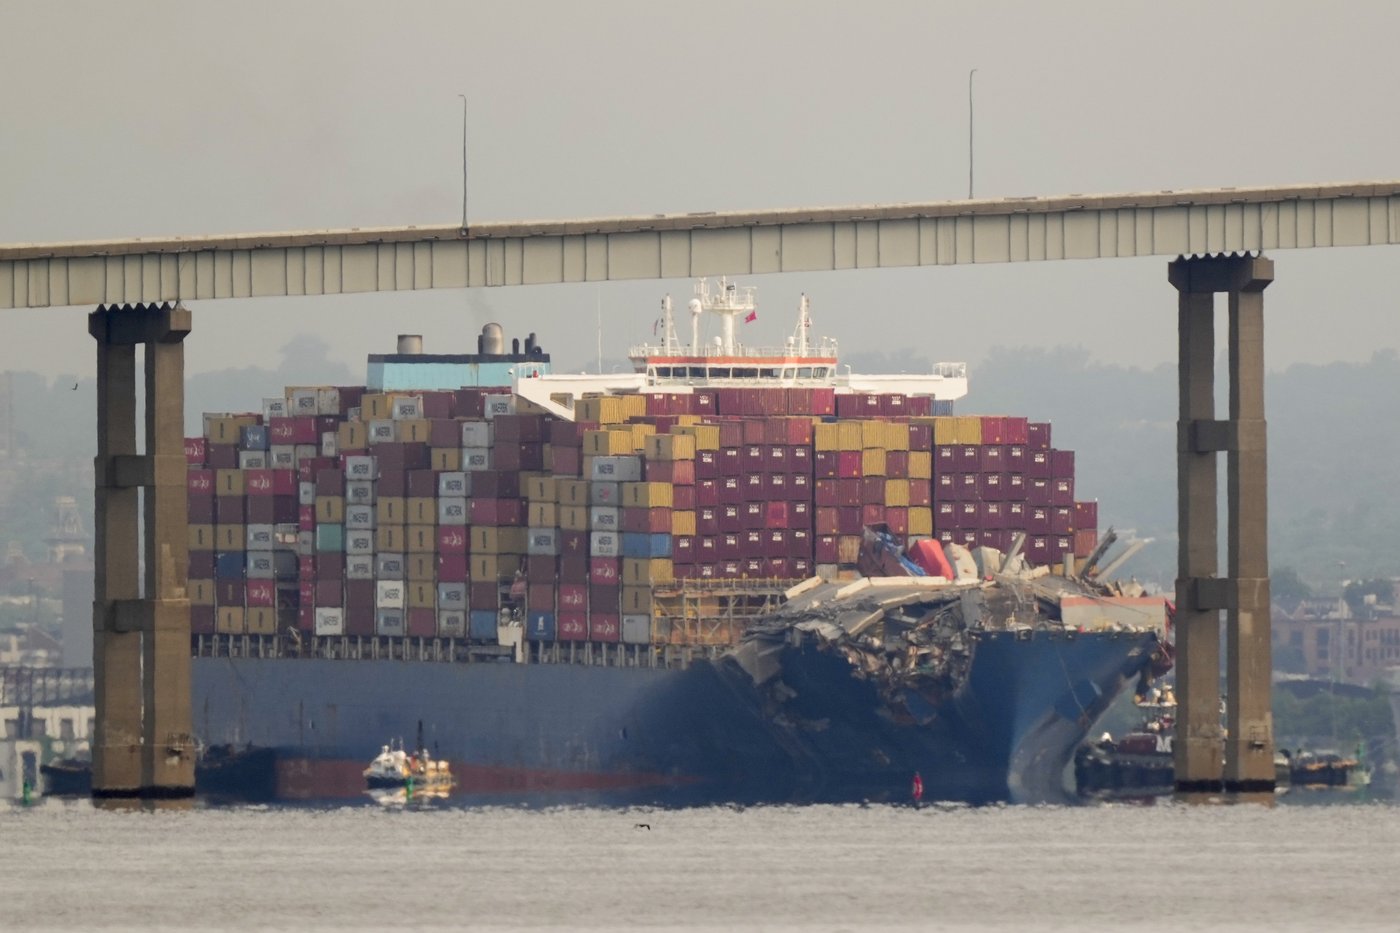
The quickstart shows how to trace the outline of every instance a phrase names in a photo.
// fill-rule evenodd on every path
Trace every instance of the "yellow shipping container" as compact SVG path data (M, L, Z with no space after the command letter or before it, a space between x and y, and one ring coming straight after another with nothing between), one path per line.
M522 558L519 554L499 555L479 555L474 553L470 559L470 576L473 581L497 581L512 577L520 569Z
M884 505L888 507L905 507L909 505L909 481L905 479L886 479L884 486Z
M840 430L839 423L833 422L823 422L814 425L814 450L819 451L836 451L840 449Z
M629 454L634 451L632 431L628 430L589 430L584 432L583 449L585 454L595 456L612 456Z
M861 450L865 447L864 440L865 422L857 420L836 421L838 436L838 449L849 451Z
M242 496L245 492L245 476L243 471L239 469L217 469L215 473L215 496Z
M674 568L672 560L666 558L642 559L624 558L622 562L623 575L622 580L624 587L647 587L674 582Z
M622 486L622 505L627 507L670 508L673 504L673 487L670 483L654 482L624 482Z
M677 461L694 460L696 445L694 436L677 433L674 434L659 434L646 438L643 449L646 457L651 460L666 461Z
M675 417L677 426L692 426L700 423L703 416L696 414L680 414Z
M549 528L558 527L559 515L559 508L554 502L537 502L531 501L528 506L528 515L527 522L528 526L538 528ZM569 529L573 530L583 530L581 529Z
M895 451L905 451L910 450L910 439L909 424L902 422L883 422L884 428L884 446L886 450Z
M981 416L955 416L955 443L961 444L981 445L982 439Z
M868 448L861 451L861 462L862 476L871 477L877 477L886 475L886 451L882 448Z
M635 422L629 425L631 436L632 447L630 452L640 452L644 449L647 438L654 436L656 432L655 424Z
M435 578L437 559L436 553L411 553L406 557L405 568L405 574L408 581L413 582L433 582Z
M527 529L516 526L506 527L472 526L469 533L471 553L491 555L512 554L526 554L527 536Z
M208 416L204 420L205 435L211 442L221 444L238 444L241 438L241 428L258 424L258 417L251 414L238 415Z
M599 396L579 400L575 405L575 420L583 423L616 424L625 420L621 399L617 396Z
M388 394L378 393L367 393L362 396L360 406L360 418L361 422L387 419L391 417L392 405L391 398Z
M215 526L211 524L193 524L188 526L188 550L214 550L216 546L216 539Z
M863 420L859 422L861 429L861 441L859 446L863 448L886 448L888 422L877 420Z
M910 507L908 511L908 535L933 536L933 525L932 510L928 507Z
M213 580L201 579L188 579L188 585L189 601L192 606L215 606L215 585Z
M436 609L436 587L432 582L416 581L410 581L408 586L407 599L408 608Z
M435 525L437 520L437 499L428 497L411 497L406 500L406 523L411 525L430 526Z
M671 535L697 535L697 525L696 512L687 510L677 510L672 512Z
M424 525L409 525L405 527L406 551L412 554L435 554L437 545L437 531L435 527Z
M368 445L367 426L362 422L345 421L337 426L337 450L364 450Z
M461 470L461 448L430 448L430 464L432 469L439 472L455 472Z
M956 418L952 416L936 416L932 418L933 426L933 441L935 445L951 445L956 443Z
M651 586L623 586L621 592L622 614L651 614L653 597Z
M690 424L682 424L677 427L676 433L694 437L695 450L718 450L720 446L720 429L718 425L695 422ZM681 416L682 418L689 417L697 418L700 416Z
M928 451L910 451L908 462L908 474L911 479L932 479L932 454Z
M554 476L531 476L526 482L526 498L532 502L553 503L558 502L558 482Z
M216 632L223 634L246 634L245 621L245 610L241 607L221 607L217 609L216 624Z
M225 551L246 551L246 529L244 524L231 524L229 525L218 525L215 530L216 550Z
M621 401L624 419L645 417L647 413L645 396L634 394L618 396Z
M405 526L397 524L389 524L381 523L375 530L376 551L380 553L401 553L405 551Z
M276 635L277 627L276 609L272 607L249 607L245 613L245 623L247 633L257 635Z
M588 524L589 512L587 506L558 506L558 513L559 527L566 531L589 531Z
M395 440L401 443L426 443L430 438L430 422L424 419L407 419L394 422Z
M560 478L556 486L559 505L576 506L587 506L589 502L589 482L585 480Z
M402 524L407 521L407 509L405 497L384 497L377 500L375 504L376 510L376 522L381 525Z

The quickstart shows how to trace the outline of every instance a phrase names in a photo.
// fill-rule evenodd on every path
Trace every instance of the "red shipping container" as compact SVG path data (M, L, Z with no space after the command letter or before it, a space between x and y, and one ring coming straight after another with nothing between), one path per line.
M649 461L646 465L646 477L647 481L668 483L679 486L692 486L696 479L695 462L690 460L677 460L675 461Z
M372 580L346 580L345 585L345 608L367 608L373 610L375 606L376 592L376 582Z
M742 527L746 530L761 529L765 527L766 503L761 501L745 503L742 512Z
M1003 474L995 472L990 472L979 475L978 480L978 497L985 501L1002 501L1005 497L1005 478Z
M273 488L272 471L267 469L249 469L244 471L245 494L250 497L269 497L273 495Z
M975 501L965 501L957 504L957 514L955 520L955 526L962 529L981 529L982 503Z
M792 579L792 574L789 559L785 556L779 557L769 557L764 560L763 576L779 579Z
M1075 512L1074 525L1075 529L1096 529L1098 525L1098 501L1076 501L1074 507Z
M788 470L790 474L811 476L813 472L813 464L814 458L812 448L808 445L793 445L789 447L788 462Z
M862 451L837 451L838 471L838 476L843 479L856 478L862 476Z
M910 449L917 451L929 451L933 448L932 439L932 426L928 424L911 424L909 427Z
M818 534L814 541L814 559L817 564L832 564L837 562L839 554L838 536L833 534Z
M440 554L437 559L437 574L439 582L467 582L469 578L468 559L466 554Z
M809 500L793 500L788 503L788 517L787 528L792 529L799 528L810 529L813 515L813 508Z
M880 396L880 413L886 417L903 417L908 415L907 404L907 397L899 393L891 393Z
M187 472L187 493L191 496L211 497L215 494L214 471L205 469L192 469Z
M787 472L788 448L780 444L774 444L764 447L763 469L767 472L781 474Z
M694 462L695 466L695 474L697 482L721 476L719 461L719 452L712 450L702 450L697 452Z
M499 607L499 585L496 581L488 580L486 581L476 581L469 583L469 607L473 610L495 609Z
M1050 505L1032 505L1027 509L1026 530L1033 535L1048 535L1050 530Z
M787 528L789 519L789 512L788 503L784 501L767 501L766 505L765 523L767 528Z
M602 557L592 557L589 561L589 580L593 587L595 592L598 587L616 587L620 579L620 558Z
M582 476L583 455L580 447L553 447L551 454L551 469L553 474L558 476L577 477Z
M1049 530L1052 535L1067 535L1072 533L1074 529L1073 517L1074 511L1072 506L1052 506L1049 510Z
M937 529L956 527L961 504L949 501L937 503L934 509L934 524Z
M693 563L696 556L696 537L689 535L678 535L672 537L672 560L674 564Z
M211 442L206 444L206 466L210 469L232 469L238 467L238 451L235 444L216 444Z
M982 416L981 421L981 429L982 433L981 444L986 445L999 445L1007 443L1006 438L1006 419L1002 416Z
M812 497L811 488L811 482L806 474L800 473L788 474L788 498L795 501L810 502Z
M1056 478L1050 480L1050 504L1058 506L1067 506L1072 508L1074 503L1074 478Z
M838 532L842 535L858 535L862 533L864 521L861 507L842 507L838 509Z
M954 472L959 470L960 456L959 448L954 445L936 445L933 449L933 469L936 474L943 472Z
M615 643L620 640L620 615L613 613L596 613L590 615L588 619L589 627L589 640L596 642Z
M696 487L692 485L675 485L672 490L673 508L679 511L690 511L695 509L697 500Z
M669 533L671 529L671 509L662 507L653 508L625 507L621 509L621 524L623 532L648 533Z
M721 533L736 533L744 529L744 508L740 505L731 505L727 504L719 507L718 515L719 529Z
M590 585L589 604L591 612L614 613L620 612L621 602L621 588L615 585L605 586Z
M711 564L720 559L720 535L707 535L698 537L696 543L696 564Z
M327 579L322 576L315 584L315 593L314 604L319 607L339 607L343 605L343 588L341 579Z
M771 529L763 533L761 552L765 557L785 557L788 549L788 540L787 531L780 529Z
M560 583L558 590L558 608L561 613L568 611L586 611L588 607L588 588L586 584L568 584Z
M691 392L688 413L700 415L713 415L718 413L717 398L718 390L706 389Z
M561 530L559 534L559 552L561 556L576 555L587 555L589 551L589 532Z
M908 509L904 507L888 507L884 513L884 520L891 533L900 536L908 535Z
M1004 443L1010 445L1024 445L1028 443L1028 419L1024 417L1007 416L1005 420Z
M1047 422L1040 423L1036 422L1028 422L1026 445L1033 450L1048 451L1051 447L1051 424Z
M932 504L932 484L930 480L922 479L909 480L909 506L917 506L926 507Z
M814 504L819 507L835 507L840 505L840 481L832 479L819 479L815 481L813 499Z
M434 608L408 608L405 613L406 633L409 637L428 638L435 637L437 633L437 613Z
M787 549L786 556L811 558L813 544L813 537L808 529L790 529L787 535Z
M979 452L979 458L978 471L985 473L1003 472L1005 462L1005 448L1000 445L991 444L977 448Z
M559 557L559 581L570 583L587 583L589 579L589 559L586 554L572 553Z
M718 533L720 529L719 517L720 507L712 506L701 506L696 509L697 533L703 535L710 535Z
M465 526L439 526L437 530L437 550L440 554L453 555L464 555L468 553L468 534Z
M862 493L862 479L842 479L837 481L837 505L843 507L857 507L863 504Z
M551 583L557 579L558 557L551 555L527 555L526 560L526 567L525 572L527 580L532 583Z
M1023 501L1009 501L1004 503L1005 511L1005 527L1013 531L1026 530L1027 507Z
M419 469L407 471L407 496L421 498L432 498L438 495L438 475L436 471Z
M217 524L236 525L246 523L246 499L240 496L216 496L215 501L215 515Z
M976 445L961 445L955 448L956 467L960 472L973 473L980 471L981 463L980 447Z
M183 448L187 464L193 466L201 466L205 463L207 439L203 437L186 437L184 441Z
M1004 469L1009 472L1024 472L1028 461L1028 448L1022 444L1005 446L1005 460Z
M766 475L764 485L764 497L771 499L785 499L790 498L788 475L781 473L775 473Z
M1093 551L1097 545L1097 530L1093 527L1074 530L1074 554L1076 558L1087 558Z
M741 476L744 472L742 454L742 444L729 447L724 447L718 451L720 476L725 478Z
M860 511L862 525L874 525L886 520L885 515L886 507L880 503L864 504ZM857 532L845 532L848 533L860 533L859 529Z
M1004 497L1005 501L1025 501L1028 489L1025 477L1018 473L1007 473L1006 478Z
M297 512L297 522L299 531L313 531L316 525L315 516L315 507L310 505L305 506L299 506Z
M527 606L530 610L543 611L554 611L556 607L556 601L555 586L551 583L538 583L532 582L527 585Z
M814 477L818 479L837 479L840 474L840 465L839 451L815 451L812 458Z
M1055 479L1072 479L1074 475L1074 450L1050 450L1051 469L1050 476Z
M187 520L191 525L215 524L214 498L210 496L190 496L187 501Z
M954 498L958 501L975 501L979 499L981 486L979 475L974 473L965 473L957 475L957 486Z
M860 486L859 501L861 505L874 504L883 504L885 496L885 485L886 481L884 477L873 476L875 477L865 477L858 481Z
M886 454L886 477L896 479L908 478L908 469L909 451L890 450Z
M1005 526L1005 514L1003 502L981 502L980 527L985 530L1002 530Z
M835 507L818 506L815 510L815 529L818 535L828 535L832 536L840 534L839 509Z
M934 500L938 502L951 502L956 501L961 484L961 475L956 473L941 473L933 480Z

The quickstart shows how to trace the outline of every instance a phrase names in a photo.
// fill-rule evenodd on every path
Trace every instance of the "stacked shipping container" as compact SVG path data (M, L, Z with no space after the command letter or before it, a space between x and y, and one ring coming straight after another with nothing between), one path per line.
M589 398L578 402L573 423L518 409L514 396L482 389L371 394L359 387L290 388L256 414L206 415L204 436L188 439L192 624L196 633L272 635L293 627L318 636L442 637L494 642L502 606L522 609L527 639L546 641L644 644L671 637L654 623L654 600L688 581L786 580L853 573L864 525L883 523L899 536L1006 548L1015 530L1027 531L1026 556L1040 563L1089 552L1098 533L1095 503L1074 501L1073 453L1049 447L1049 426L1018 418L931 416L930 400L893 395L835 395L831 389L734 389Z

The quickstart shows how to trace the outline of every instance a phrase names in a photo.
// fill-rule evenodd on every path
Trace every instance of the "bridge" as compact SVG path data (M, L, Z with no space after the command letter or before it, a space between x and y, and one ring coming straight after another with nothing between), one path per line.
M1175 771L1182 792L1273 790L1262 293L1273 279L1273 250L1400 244L1400 182L966 201L900 205L303 232L0 246L0 309L99 305L88 320L98 348L98 455L96 465L95 689L99 711L93 776L95 795L150 797L193 793L189 699L189 606L184 587L188 563L183 455L183 343L192 323L182 301L871 268L1158 256L1174 257L1167 276L1178 294L1179 336L1177 674L1179 703ZM1216 416L1214 294L1229 296L1229 416ZM1227 454L1227 571L1219 576L1217 457ZM145 454L136 453L135 347L145 344ZM1226 613L1227 729L1220 729L1220 613ZM145 585L138 586L137 553L144 548ZM138 508L144 508L145 541L139 536Z

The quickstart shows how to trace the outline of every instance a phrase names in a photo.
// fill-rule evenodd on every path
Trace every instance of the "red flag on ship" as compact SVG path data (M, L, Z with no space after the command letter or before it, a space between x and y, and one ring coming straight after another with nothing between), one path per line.
M744 323L749 323L755 321L757 318L757 313L756 309L748 314L744 319Z

